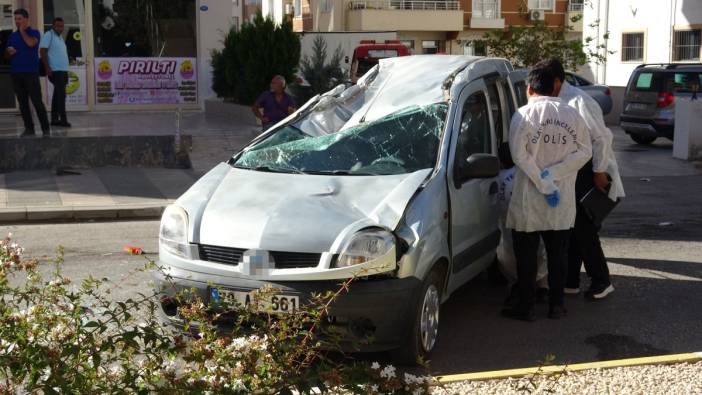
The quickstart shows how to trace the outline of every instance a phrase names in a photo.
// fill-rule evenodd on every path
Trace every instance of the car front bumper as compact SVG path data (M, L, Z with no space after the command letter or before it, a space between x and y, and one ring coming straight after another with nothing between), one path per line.
M343 348L349 351L378 351L396 348L403 344L410 331L418 293L421 288L421 281L414 277L400 279L384 277L371 277L352 281L348 292L342 292L330 307L327 324L334 326L335 333L341 333L344 340ZM206 304L211 303L211 289L216 288L248 292L269 286L275 289L275 293L299 297L301 306L309 301L312 294L323 294L329 291L335 292L341 288L342 280L322 281L264 281L239 278L227 278L223 281L222 277L205 275L178 269L168 270L168 277L160 272L154 272L154 280L156 288L161 294L161 313L166 322L176 326L183 323L179 318L174 296L185 290L194 290L199 298ZM369 337L373 339L372 343L362 345L359 350L351 347Z

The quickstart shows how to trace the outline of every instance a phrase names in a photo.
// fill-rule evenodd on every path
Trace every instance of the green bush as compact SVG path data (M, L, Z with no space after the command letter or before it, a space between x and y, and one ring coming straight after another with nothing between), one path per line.
M300 59L301 46L299 38L293 31L291 21L286 19L281 25L276 25L272 19L264 17L259 13L252 22L245 22L238 31L233 27L226 33L223 42L223 49L212 51L213 83L213 89L219 97L246 105L251 105L262 91L268 90L271 79L274 75L283 75L288 82L295 82L297 69Z
M305 79L310 85L309 93L312 95L325 93L344 81L344 74L341 68L341 63L344 55L340 44L336 49L329 62L326 62L327 56L327 44L325 39L320 35L315 38L313 45L311 56L303 56L300 66L301 73ZM298 99L301 105L303 100Z
M117 285L106 279L89 278L76 286L61 273L62 255L60 250L53 273L45 280L40 262L23 259L23 250L8 238L0 241L0 394L34 393L39 394L280 394L340 393L351 394L425 394L436 384L433 378L401 373L395 367L356 361L340 354L330 354L328 350L336 344L333 333L324 330L325 314L331 303L351 286L352 279L340 285L337 292L313 297L311 304L294 314L275 316L257 311L255 298L251 306L209 305L189 291L177 294L183 327L173 328L162 324L158 315L161 292L140 294L125 301L113 301L109 294ZM226 332L215 323L225 315L234 317L233 330ZM153 263L149 261L143 270L153 269ZM259 295L275 290L259 290Z

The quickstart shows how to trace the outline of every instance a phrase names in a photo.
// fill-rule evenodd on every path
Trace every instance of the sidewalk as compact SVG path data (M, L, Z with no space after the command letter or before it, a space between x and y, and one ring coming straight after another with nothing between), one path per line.
M73 169L77 174L57 175L53 170L23 171L0 174L0 223L31 221L86 219L158 218L164 209L191 186L197 179L220 162L225 161L234 153L257 135L260 129L255 125L234 124L228 119L197 112L184 112L181 121L182 134L193 135L193 147L190 155L193 168L185 170L154 168L134 168L106 167L90 169ZM77 136L144 134L173 134L176 130L175 112L113 113L73 113L70 120L74 126L70 129L55 129L51 132ZM1 115L0 120L0 137L16 135L21 131L21 118L11 115Z

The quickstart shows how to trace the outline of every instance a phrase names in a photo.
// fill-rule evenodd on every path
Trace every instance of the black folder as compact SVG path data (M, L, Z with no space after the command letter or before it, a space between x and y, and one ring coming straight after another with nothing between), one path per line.
M618 205L620 200L613 201L604 193L595 188L593 188L581 198L580 203L585 212L596 226L601 226L604 220L614 208Z

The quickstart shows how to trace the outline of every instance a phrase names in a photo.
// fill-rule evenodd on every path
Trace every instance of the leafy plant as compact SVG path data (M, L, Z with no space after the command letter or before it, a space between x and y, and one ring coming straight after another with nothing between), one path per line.
M306 81L310 84L313 94L320 94L328 91L343 81L344 75L341 65L344 54L341 45L337 47L328 63L326 62L327 56L327 44L325 39L320 35L313 40L312 55L303 57L301 64L301 72Z
M279 26L269 17L265 18L259 12L251 22L245 22L238 31L234 26L224 35L223 48L212 52L213 82L213 89L218 96L238 103L248 105L252 104L261 92L268 90L271 79L274 75L281 75L289 82L295 81L296 73L300 58L301 45L299 38L292 30L292 22L286 18Z
M515 67L522 68L530 67L544 59L553 58L559 59L566 69L574 70L593 59L596 63L605 62L605 56L602 51L605 47L601 45L593 50L583 44L581 39L568 39L567 34L573 27L550 28L544 21L534 21L532 26L527 25L519 26L510 25L506 30L495 30L485 33L482 39L473 42L486 45L490 55L505 58L511 61ZM583 16L574 16L571 21L575 22ZM592 38L585 38L588 44L592 43Z
M231 305L225 301L209 303L190 290L140 294L125 301L115 301L110 298L111 290L119 286L106 279L89 278L75 286L61 271L63 255L60 249L52 274L45 279L40 261L23 259L24 250L9 238L0 240L0 390L0 394L34 393L109 394L183 394L188 393L247 394L338 393L361 394L425 394L435 383L433 378L401 373L394 367L356 361L339 353L331 354L338 339L324 326L327 310L336 298L352 286L353 278L341 284L336 292L313 296L311 302L296 314L274 315L260 312L256 307L261 297L275 289L261 289L250 306ZM162 324L159 316L160 302L170 294L177 302L181 326L175 328ZM158 270L150 260L141 270ZM224 330L224 321L231 323L231 330Z

